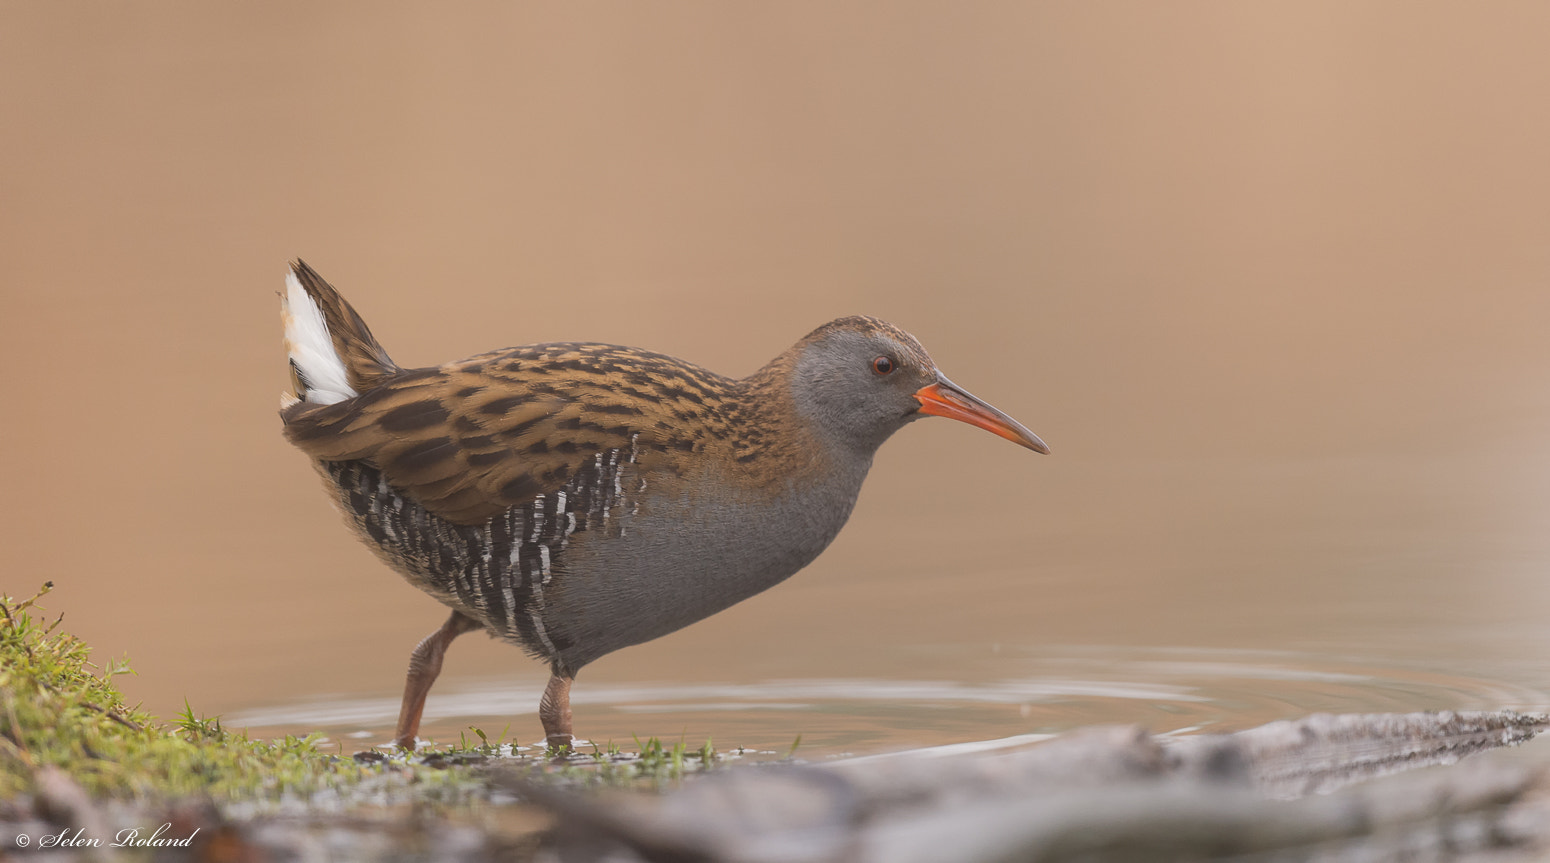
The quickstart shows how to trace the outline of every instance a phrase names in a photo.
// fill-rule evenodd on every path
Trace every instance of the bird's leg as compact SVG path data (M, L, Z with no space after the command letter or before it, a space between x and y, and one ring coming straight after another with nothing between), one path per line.
M423 639L412 653L394 743L407 750L413 751L427 695L441 669L445 651L452 641L462 634L482 628L482 623L455 610L440 628Z
M573 738L572 731L572 717L569 700L572 677L556 672L551 676L541 701L539 711L540 718L546 734L547 745L552 749L562 751L569 749Z

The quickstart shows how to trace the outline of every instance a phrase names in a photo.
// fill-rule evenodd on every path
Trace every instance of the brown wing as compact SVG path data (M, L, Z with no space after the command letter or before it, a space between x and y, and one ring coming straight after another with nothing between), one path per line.
M557 346L537 346L496 352L439 368L403 371L357 397L333 405L295 404L282 411L287 439L314 458L326 461L367 460L381 469L390 483L440 517L461 524L477 524L512 506L561 488L585 462L609 450L644 456L653 430L639 401L618 395L617 369L580 370Z

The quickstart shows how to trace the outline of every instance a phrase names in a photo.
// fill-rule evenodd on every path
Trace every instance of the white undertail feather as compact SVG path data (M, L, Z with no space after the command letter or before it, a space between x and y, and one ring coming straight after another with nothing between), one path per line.
M310 403L333 404L358 395L349 383L345 365L336 349L321 310L307 293L294 273L289 273L286 280L287 290L282 300L282 316L284 324L286 349L290 360L295 366L304 382L305 392L297 394Z

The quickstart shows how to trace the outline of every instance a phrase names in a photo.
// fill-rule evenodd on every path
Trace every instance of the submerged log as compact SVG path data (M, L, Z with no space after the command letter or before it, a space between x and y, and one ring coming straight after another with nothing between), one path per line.
M1484 758L1438 770L1471 754L1528 741L1550 725L1550 717L1509 712L1315 716L1232 734L1158 738L1135 728L1091 728L1018 750L939 758L910 753L822 765L725 770L662 796L619 795L589 796L521 783L521 792L558 815L554 848L561 861L650 861L654 863L783 863L799 861L940 861L1213 860L1265 854L1279 860L1451 860L1515 849L1526 853L1550 848L1550 790L1544 755L1536 759Z

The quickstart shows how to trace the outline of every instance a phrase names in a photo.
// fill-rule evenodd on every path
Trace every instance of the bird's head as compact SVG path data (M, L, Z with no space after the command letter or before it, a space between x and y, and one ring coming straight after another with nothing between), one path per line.
M897 429L924 415L942 416L972 424L1040 453L1050 452L1046 444L1020 423L949 381L913 335L876 318L856 316L834 320L805 337L793 350L792 393L796 406L824 439L871 453Z

